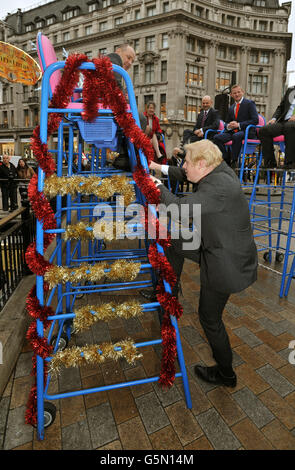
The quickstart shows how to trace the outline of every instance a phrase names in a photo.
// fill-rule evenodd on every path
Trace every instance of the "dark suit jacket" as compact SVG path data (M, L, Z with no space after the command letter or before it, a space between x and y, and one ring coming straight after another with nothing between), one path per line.
M197 118L196 124L193 130L194 131L202 128L204 133L209 129L216 129L216 131L219 127L220 121L219 111L211 107L208 111L205 122L203 128L202 125L202 120L204 112L204 110L201 110Z
M107 57L109 57L112 63L121 67L123 67L123 63L121 58L118 54L114 52L107 55ZM114 75L118 85L122 90L122 82L123 80L121 75L116 72L114 72Z
M295 86L288 88L284 96L281 101L274 113L273 116L278 122L284 120L285 116L289 109L294 97ZM293 94L292 95L290 100L290 96L291 92Z
M164 185L157 186L161 192L161 202L167 205L174 203L178 205L188 204L191 218L193 214L193 204L201 204L201 231L200 268L201 284L219 292L228 293L238 292L246 288L257 279L257 251L252 232L247 201L242 191L239 181L234 171L223 161L220 165L198 183L195 192L182 197L178 197L170 192ZM184 180L185 174L183 169L169 166L169 174L180 180Z
M226 127L229 122L233 121L237 121L240 125L241 131L245 131L247 126L252 124L253 125L257 125L259 120L258 114L255 103L251 100L244 98L240 105L238 114L236 120L234 111L235 107L235 103L230 106L227 116L225 126ZM254 128L251 128L249 134L250 137L256 137L256 132Z

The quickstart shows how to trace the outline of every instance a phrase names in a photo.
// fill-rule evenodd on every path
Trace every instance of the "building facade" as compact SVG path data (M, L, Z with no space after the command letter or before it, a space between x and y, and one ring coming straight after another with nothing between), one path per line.
M42 31L53 43L59 60L64 60L63 51L69 53L78 52L87 54L89 58L114 51L117 45L127 41L136 50L136 60L129 72L133 81L139 111L143 111L146 103L152 99L156 104L156 112L165 131L166 146L169 153L181 139L184 128L193 127L204 95L208 94L214 97L227 89L232 82L239 83L245 89L247 97L255 100L259 112L269 119L280 100L285 88L286 76L286 64L290 57L292 36L288 31L288 20L291 10L291 1L279 6L278 0L210 0L206 1L180 0L87 0L80 2L76 0L48 0L34 9L9 14L0 28L2 39L24 50L37 60L35 45L37 32ZM24 155L29 151L29 141L33 129L39 122L40 82L33 88L0 80L0 154L7 151L11 154Z

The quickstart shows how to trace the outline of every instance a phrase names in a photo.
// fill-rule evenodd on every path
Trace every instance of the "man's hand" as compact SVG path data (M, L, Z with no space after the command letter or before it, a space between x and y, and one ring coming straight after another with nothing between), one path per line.
M150 177L152 180L156 185L157 187L158 184L162 184L162 182L158 179L151 175L150 176Z
M288 121L295 121L295 115L292 115L289 119Z
M161 164L156 163L153 161L151 161L149 167L150 170L157 170L161 171Z
M231 121L227 126L228 129L234 129L239 128L239 123L236 121Z
M178 153L182 153L181 149L177 147L176 146L173 150L172 155L176 157Z
M277 120L273 118L267 122L267 125L272 124L274 124L276 121Z

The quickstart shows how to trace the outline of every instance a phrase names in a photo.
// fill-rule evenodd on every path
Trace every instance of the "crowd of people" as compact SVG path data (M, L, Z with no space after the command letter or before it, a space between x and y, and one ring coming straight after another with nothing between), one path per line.
M27 189L29 181L34 174L33 168L28 165L26 159L20 158L18 161L17 168L10 160L10 156L5 154L0 162L0 182L2 197L2 210L5 212L12 212L18 208L17 188L18 188L21 200L27 199Z

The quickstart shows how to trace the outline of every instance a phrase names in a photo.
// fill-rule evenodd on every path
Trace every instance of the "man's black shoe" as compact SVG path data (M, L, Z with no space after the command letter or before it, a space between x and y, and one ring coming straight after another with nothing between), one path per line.
M151 290L143 289L139 291L140 295L150 302L156 302L157 300L156 294L154 290Z
M210 367L205 367L198 365L196 365L194 370L197 376L206 382L218 385L222 385L233 388L236 387L237 383L237 378L235 372L232 377L225 377L220 371L217 365Z

